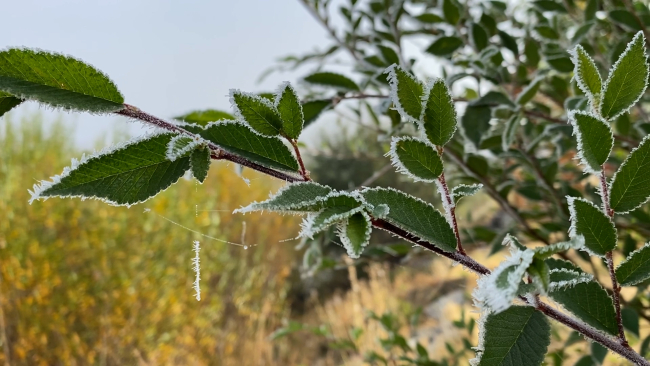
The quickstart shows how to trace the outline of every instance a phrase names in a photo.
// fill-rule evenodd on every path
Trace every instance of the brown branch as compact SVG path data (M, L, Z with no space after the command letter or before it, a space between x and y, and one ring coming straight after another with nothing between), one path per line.
M301 176L296 176L292 174L278 171L258 164L226 151L222 149L210 141L208 146L213 152L210 156L216 160L227 160L288 182L292 182L305 181L305 178ZM116 114L139 120L163 129L192 137L197 137L196 135L182 128L182 127L166 121L152 115L148 114L133 106L125 104L125 108L119 111L115 112Z
M441 198L446 201L446 205L444 205L445 210L448 210L447 214L451 217L452 221L452 226L456 240L457 246L457 251L461 254L466 255L465 251L463 248L458 228L457 221L455 213L455 205L453 201L446 182L444 172L443 172L438 179L439 184L442 187ZM439 156L442 156L444 150L441 146L437 148Z
M301 171L301 174L305 181L310 181L309 173L305 168L298 145L297 144L297 140L293 139L289 139L289 141L293 147L296 155L296 158L299 163Z
M611 280L613 289L612 298L613 296L616 313L616 317L619 334L618 336L621 343L626 346L628 345L625 335L622 321L622 317L620 301L620 294L621 288L617 280L612 255L612 251L606 252L606 260L607 266ZM607 181L604 165L601 170L600 178L601 186L601 191L603 203L603 208L610 221L613 221L614 211L610 206Z
M646 360L627 345L609 337L592 327L554 309L542 302L538 302L534 307L549 317L577 331L638 365L650 366L650 362ZM443 251L434 245L384 220L372 218L372 223L374 227L387 231L397 236L454 261L480 275L489 275L491 271L467 255L458 251L451 253ZM214 144L210 143L210 147L217 158L235 162L261 172L289 182L304 181L304 177L297 177L264 167L240 157L227 153ZM145 113L134 107L125 105L125 109L114 113L137 119L174 132L192 136L196 136L178 126ZM467 167L458 156L448 153L454 160L459 159L463 166ZM496 192L492 186L486 181L488 190ZM527 228L533 232L523 219L519 216ZM510 207L510 210L515 210L505 201L506 207ZM519 215L515 212L515 218ZM527 299L522 301L528 303Z

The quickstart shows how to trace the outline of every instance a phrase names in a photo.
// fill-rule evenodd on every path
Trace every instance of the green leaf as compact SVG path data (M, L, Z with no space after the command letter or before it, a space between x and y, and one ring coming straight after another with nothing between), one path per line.
M617 212L623 214L631 211L646 203L650 197L650 184L647 183L650 178L650 139L648 134L642 141L638 147L631 151L614 176L610 185L610 207Z
M332 107L332 103L331 99L324 99L322 100L314 100L306 102L302 105L303 110L304 122L304 127L305 127L314 122L319 117L321 113L331 108Z
M546 25L539 25L534 28L537 34L543 38L547 39L548 40L558 40L560 37L557 31L551 27Z
M609 12L609 17L608 18L628 29L634 31L641 31L642 27L636 19L634 15L628 11L624 9L614 9Z
M299 171L298 163L291 151L284 143L281 139L274 137L268 137L258 134L253 131L246 125L237 121L225 121L221 122L213 123L204 128L197 126L192 130L189 125L183 127L211 142L228 152L237 155L266 167L287 171L295 172Z
M579 283L585 283L593 281L593 276L589 274L585 273L581 271L576 271L564 268L557 269L549 269L549 289L553 291L565 288L570 288L574 286ZM548 262L544 262L548 265Z
M500 30L499 29L498 34L504 47L510 50L516 57L519 53L518 46L516 40L511 36L505 32Z
M289 83L285 83L280 86L275 104L282 120L282 131L284 135L291 139L297 139L301 134L303 127L304 119L302 107L299 99L293 87Z
M550 326L544 315L532 307L522 306L513 306L498 314L490 314L482 325L478 358L477 366L489 366L542 365L550 340Z
M571 197L567 197L569 208L571 215L571 226L569 230L569 237L576 238L581 234L584 238L585 249L593 255L604 256L608 252L614 249L617 243L617 236L616 229L608 216L592 203L581 198Z
M168 144L166 151L166 156L168 160L173 161L181 157L188 156L191 151L192 151L203 143L199 138L194 138L184 135L175 135Z
M587 53L582 46L578 45L570 52L572 61L575 66L574 73L574 77L578 86L588 97L592 105L597 105L597 101L599 100L602 87L602 83L601 76L594 61Z
M618 281L621 286L631 286L642 282L650 278L650 242L641 248L629 254L627 258L616 268L616 276Z
M332 225L343 221L364 209L361 205L360 201L346 192L338 192L327 195L327 199L308 206L302 206L306 210L312 211L322 208L322 210L306 219L302 226L301 237L313 237L313 235L324 230Z
M470 106L492 106L503 105L510 106L514 107L515 105L506 95L500 92L490 91L481 97L470 102L469 103Z
M449 252L454 252L456 248L456 241L454 233L451 227L443 215L432 205L398 190L382 188L366 188L361 193L367 202L375 207L381 204L385 204L389 206L389 211L385 218L388 222L433 244L443 250Z
M470 184L472 185L460 184L453 188L451 193L452 201L456 203L463 197L471 196L477 193L483 186L483 184L477 184Z
M489 37L485 29L480 25L476 23L471 23L469 32L470 36L470 40L473 45L476 49L476 50L480 51L486 48L489 42Z
M584 24L577 29L573 36L571 40L571 44L574 45L580 43L593 27L595 24L595 22L591 21Z
M414 121L419 120L422 112L422 97L424 92L422 83L411 74L397 65L393 65L386 70L391 88L391 98L396 108L404 118Z
M336 73L328 72L316 72L304 78L305 81L309 83L332 87L336 88L343 91L359 91L360 89L358 85L353 81L345 76Z
M65 169L62 175L53 177L51 182L42 182L34 186L30 202L36 199L45 199L51 197L77 197L98 199L113 205L124 205L128 206L145 201L167 188L178 180L190 167L189 157L182 157L172 162L168 160L166 156L167 146L174 135L168 133L149 136L144 138L83 159L79 162L73 160L72 166Z
M588 282L586 283L579 283L572 287L568 287L555 290L549 293L550 297L576 316L588 324L598 329L617 336L618 332L615 310L611 299L605 290L596 282Z
M425 51L436 56L446 56L451 54L462 46L463 42L461 38L453 36L442 36L435 40Z
M423 23L430 23L428 24L440 23L444 22L444 19L440 16L436 14L430 13L426 13L419 15L414 17L414 18Z
M314 182L300 182L289 184L281 189L274 195L265 201L252 203L245 207L235 210L234 213L246 213L256 211L295 212L300 212L307 211L317 204L326 201L331 193L334 192L330 187L324 186Z
M400 62L399 57L395 50L392 48L385 46L381 45L377 45L380 51L382 57L386 62L388 64L399 64Z
M460 10L456 4L451 0L442 0L442 9L445 20L450 24L455 25L457 24L460 18Z
M608 349L596 342L592 342L594 343L591 343L591 354L593 358L599 365L602 364L607 354L608 350Z
M635 309L629 308L624 308L621 310L622 320L623 326L629 331L634 334L638 339L639 335L639 315Z
M587 112L577 111L569 111L569 121L574 129L574 134L577 138L578 156L588 172L596 174L602 170L602 166L608 159L613 147L614 140L612 130L608 123L597 116Z
M567 12L564 6L565 5L563 5L552 0L535 0L534 2L533 0L533 5L542 11L548 11L565 13Z
M282 119L274 105L267 99L254 94L246 93L236 90L230 90L231 100L237 116L247 123L252 129L265 136L277 136L281 132L283 125Z
M488 106L478 106L468 105L465 110L465 112L460 121L461 134L478 149L483 138L487 133L490 128L491 112L491 108Z
M174 117L174 119L187 123L196 124L203 126L207 125L208 123L223 120L231 120L235 118L235 117L228 113L223 111L212 109L202 110L193 111L181 116Z
M447 87L442 79L436 78L427 86L427 90L425 91L426 99L423 104L424 109L420 123L420 127L425 131L426 135L430 142L437 146L444 146L452 137L456 129L457 123L457 119L455 107L451 96Z
M517 130L520 125L520 120L521 118L519 114L514 114L506 123L505 127L502 133L502 147L503 151L508 151L515 139Z
M39 102L66 109L70 109L100 113L114 112L124 108L124 98L115 85L106 75L88 64L74 58L55 53L22 48L14 48L0 52L0 89L20 99L34 100Z
M409 137L393 137L389 153L393 166L397 167L398 172L405 174L415 181L433 182L439 177L443 170L443 163L435 148L426 142Z
M625 113L635 104L636 104L646 90L649 71L645 49L645 38L642 32L638 32L621 55L618 60L612 67L608 77L603 86L602 97L599 108L601 115L608 120L612 120L621 114Z
M190 165L193 176L201 183L203 183L207 177L211 161L211 154L210 149L206 146L204 146L193 150L190 156Z
M7 113L9 111L23 102L23 100L19 98L17 98L10 94L2 92L0 92L0 117Z
M519 105L524 105L533 99L539 89L542 81L545 78L541 77L537 77L519 93L515 101Z
M365 212L359 212L349 217L339 232L340 239L347 251L348 255L352 258L358 258L365 247L368 245L372 229L370 218Z
M590 21L595 19L596 17L596 12L598 11L599 3L598 5L598 0L588 0L587 4L585 8L584 15L585 21Z

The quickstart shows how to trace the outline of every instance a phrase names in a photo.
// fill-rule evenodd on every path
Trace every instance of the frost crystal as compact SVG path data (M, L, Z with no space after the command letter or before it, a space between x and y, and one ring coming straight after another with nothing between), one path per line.
M593 118L601 122L609 127L605 121L599 116L595 114L582 111L572 110L568 112L568 117L569 122L573 128L573 135L576 136L577 144L578 147L576 159L580 161L580 163L584 168L585 173L600 174L600 172L593 169L587 160L584 155L584 145L582 133L579 127L575 118L575 114L580 114L588 116ZM610 148L610 152L613 147L613 133L610 127L609 131L611 135L612 146L611 144Z
M393 64L387 68L384 72L384 74L388 74L387 79L389 83L390 87L389 95L394 104L395 108L402 117L408 121L413 122L418 122L418 119L408 114L403 107L399 99L397 91L399 86L395 69L399 66L397 64ZM404 72L405 75L414 81L419 84L420 82L413 76L409 72Z
M201 301L200 280L200 259L199 255L200 249L200 245L199 241L194 241L193 250L196 256L192 260L193 270L195 273L195 280L193 284L193 287L195 291L195 297L197 301Z
M413 174L403 163L397 153L398 146L397 146L400 141L415 141L423 143L431 148L435 153L435 146L431 144L428 140L424 139L420 139L411 137L393 137L391 143L389 151L384 155L390 158L392 166L396 168L396 171L403 174L407 176L411 179L416 182L423 182L430 183L438 180L436 179L424 179Z
M166 156L168 160L173 161L181 157L190 152L203 143L199 138L194 138L183 135L178 135L173 137L167 145L167 149Z
M508 309L515 298L523 277L532 262L535 253L531 250L525 250L513 249L512 255L501 263L491 274L480 278L477 282L477 287L473 292L474 302L481 309L486 308L495 313L499 313Z
M549 291L554 291L562 289L568 287L572 287L580 283L584 283L589 282L593 280L593 276L590 274L576 271L564 268L556 268L550 270L550 274L552 279L554 274L562 274L563 279L559 281L551 281L549 285Z

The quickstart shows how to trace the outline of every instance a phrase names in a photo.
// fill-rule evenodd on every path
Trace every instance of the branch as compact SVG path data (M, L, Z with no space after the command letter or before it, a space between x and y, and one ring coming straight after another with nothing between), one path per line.
M451 217L452 221L452 226L455 236L457 244L457 251L461 254L465 255L466 254L463 248L459 233L455 211L455 205L450 194L445 178L444 171L437 180L441 189L440 193L442 197L441 198L446 201L446 205L443 205L445 210L449 212L446 213ZM441 146L437 148L439 156L442 156L444 150Z
M208 141L208 147L213 151L212 158L216 160L227 160L274 177L289 182L306 181L305 177L300 177L287 173L274 170L250 161L239 156L230 153L222 149L213 143ZM125 108L114 113L116 114L139 120L166 130L177 133L186 135L190 137L200 137L186 130L179 126L161 119L152 115L148 114L133 106L125 104Z
M613 291L612 295L614 302L616 313L616 317L619 334L618 337L621 343L626 346L628 345L625 335L622 320L620 300L620 286L617 281L612 255L612 251L606 252L606 262L612 283ZM610 204L607 181L604 166L603 165L600 176L601 188L601 192L603 203L603 209L610 220L613 221L614 211L611 209Z
M612 339L592 327L555 310L545 303L538 301L535 307L544 314L608 348L629 360L639 365L650 366L650 363L628 346L626 342ZM460 264L479 275L490 275L490 270L467 255L458 251L452 253L443 251L434 245L384 220L372 218L372 226L384 230L415 244L438 254ZM227 153L211 142L210 147L218 159L228 160L283 180L290 182L305 181L304 177L298 177L264 167L238 156ZM125 105L124 109L114 113L143 121L173 132L185 134L192 137L197 136L183 128L143 112L133 106ZM514 212L515 216L520 218L527 229L535 233L506 201L504 205ZM458 156L446 151L455 160L460 160L462 166L467 167ZM493 187L486 180L486 188L496 193ZM523 299L525 303L529 301Z

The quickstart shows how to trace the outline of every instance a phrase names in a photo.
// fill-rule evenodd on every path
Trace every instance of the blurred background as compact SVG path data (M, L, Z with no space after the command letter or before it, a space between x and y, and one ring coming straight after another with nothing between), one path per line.
M70 113L39 108L35 103L25 103L0 120L0 365L352 365L379 362L392 355L394 365L402 355L440 360L439 364L466 365L479 336L469 294L477 277L448 262L381 233L373 233L373 244L357 262L348 261L333 232L306 243L296 239L301 218L271 214L232 215L232 210L256 200L262 200L282 186L282 182L223 162L213 163L207 181L202 185L184 179L151 201L129 208L108 206L100 202L53 199L28 205L31 185L60 172L72 159L150 130L120 117ZM157 116L171 118L195 110L213 108L230 112L229 88L261 93L273 91L284 80L295 82L315 67L273 67L292 63L291 55L304 55L331 44L329 34L298 1L124 1L96 2L64 0L51 1L25 0L3 4L4 17L0 27L4 45L33 47L74 55L108 74L124 93L127 102ZM413 183L395 173L384 154L387 146L381 127L392 122L378 118L369 110L327 111L300 136L307 166L315 180L341 190L366 185L392 186L440 205L432 186ZM492 255L513 222L499 213L496 204L480 195L462 200L457 211L464 236L476 259L492 268L501 257ZM551 345L572 362L591 347L576 334L567 343ZM201 241L201 302L193 298L192 241ZM418 67L431 77L440 71L433 58L419 58ZM404 53L410 57L423 45L417 41L404 43ZM351 69L344 57L328 66L330 71ZM567 338L566 330L554 330L556 339Z

